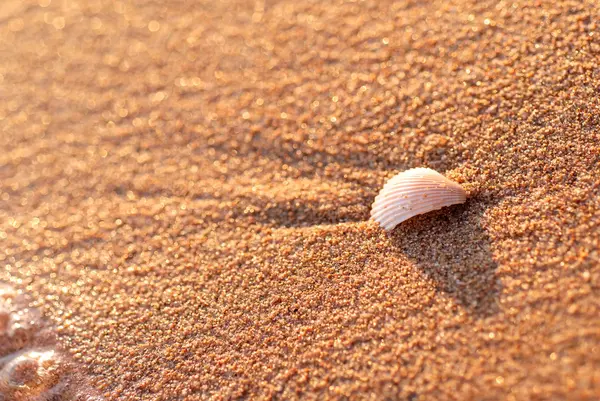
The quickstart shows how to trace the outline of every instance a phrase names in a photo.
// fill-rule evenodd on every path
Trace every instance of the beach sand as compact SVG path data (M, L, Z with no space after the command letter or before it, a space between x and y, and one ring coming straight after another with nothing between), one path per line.
M171 1L4 0L0 6L0 273L8 307L35 314L31 324L46 327L42 342L35 330L16 340L8 312L0 316L3 355L23 349L51 348L61 357L58 372L38 386L40 393L63 379L65 399L147 400L314 399L429 400L600 400L600 4L591 0L524 1L455 0L355 1ZM431 167L463 185L470 195L467 203L413 218L387 234L368 219L371 203L385 181L399 171L418 166ZM28 399L30 389L5 389L9 397Z

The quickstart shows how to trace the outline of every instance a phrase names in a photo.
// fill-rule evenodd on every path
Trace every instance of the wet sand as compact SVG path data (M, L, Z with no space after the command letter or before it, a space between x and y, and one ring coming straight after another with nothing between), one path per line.
M4 0L0 8L0 250L0 280L22 296L53 334L45 334L43 347L52 347L82 378L71 379L63 400L102 394L106 400L226 399L583 400L600 399L600 57L599 4L594 1L403 1L351 2L243 1L203 2ZM402 170L419 166L431 167L462 184L470 192L468 203L411 219L388 235L368 220L370 205L385 180ZM0 311L4 355L25 346L12 336L11 314Z

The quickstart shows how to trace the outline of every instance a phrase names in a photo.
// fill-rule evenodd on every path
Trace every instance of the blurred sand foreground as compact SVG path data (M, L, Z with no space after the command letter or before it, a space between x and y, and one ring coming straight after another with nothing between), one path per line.
M164 1L2 0L0 7L0 264L0 353L1 392L6 399L30 400L37 394L55 394L58 399L155 400L304 399L437 400L596 400L600 398L600 3L594 0L552 1L441 0L429 1ZM367 219L371 202L386 179L403 169L427 165L463 184L471 196L466 204L412 219L388 235Z

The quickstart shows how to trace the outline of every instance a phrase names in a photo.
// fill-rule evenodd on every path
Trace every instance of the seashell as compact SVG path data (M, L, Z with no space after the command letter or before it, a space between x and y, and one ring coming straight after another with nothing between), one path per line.
M15 397L9 399L21 399L18 395L22 395L24 399L28 400L39 399L50 399L45 397L36 398L35 396L41 395L56 385L60 381L61 365L61 360L54 350L39 350L32 349L5 356L0 361L3 366L0 370L0 393L7 394L16 391Z
M390 231L397 225L412 217L451 205L464 203L466 199L466 192L460 185L448 179L441 174L428 168L415 168L399 173L388 181L375 199L371 211L371 218L380 224L385 230Z

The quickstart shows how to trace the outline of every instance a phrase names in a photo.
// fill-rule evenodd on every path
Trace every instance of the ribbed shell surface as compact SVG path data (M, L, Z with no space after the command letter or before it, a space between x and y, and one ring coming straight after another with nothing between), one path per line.
M395 226L412 217L451 205L464 203L466 199L466 192L460 185L448 179L441 174L428 168L415 168L399 173L388 181L375 199L371 211L371 217L386 230L392 230Z

